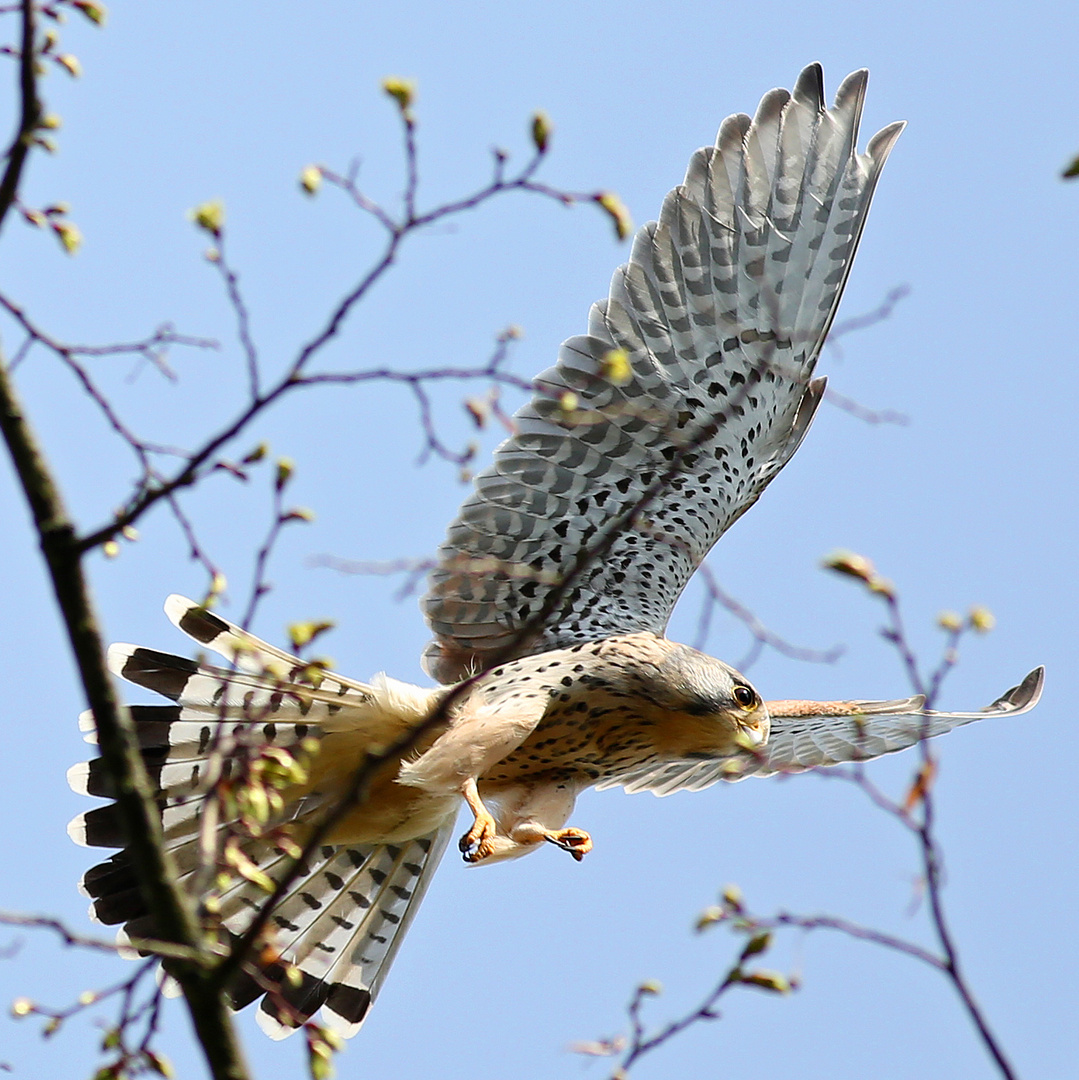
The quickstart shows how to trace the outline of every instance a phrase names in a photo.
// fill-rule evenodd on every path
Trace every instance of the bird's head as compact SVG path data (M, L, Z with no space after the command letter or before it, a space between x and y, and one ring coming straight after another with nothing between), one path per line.
M674 643L666 660L660 665L658 682L665 707L681 713L687 722L682 726L687 748L677 756L709 758L725 756L740 751L758 751L766 744L770 730L770 716L761 696L749 681L733 667L687 646Z

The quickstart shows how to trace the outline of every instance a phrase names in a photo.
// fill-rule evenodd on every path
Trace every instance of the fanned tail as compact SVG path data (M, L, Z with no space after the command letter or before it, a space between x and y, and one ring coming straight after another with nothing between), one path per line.
M270 761L303 763L328 733L369 732L374 743L427 713L431 693L385 680L367 686L324 671L308 682L303 661L254 637L175 595L165 603L169 617L185 633L224 656L233 668L220 668L145 648L116 644L108 652L112 672L172 700L172 705L130 706L142 755L157 792L167 844L184 887L201 900L212 894L211 913L229 944L239 940L292 864L296 840L282 839L291 827L299 841L332 808L339 793L299 788L270 809L259 829L245 831L242 801L217 798L214 786L240 779L247 762L270 753ZM453 830L452 812L425 835L393 843L326 843L307 860L269 917L268 949L245 964L230 986L231 1003L237 1010L261 998L257 1022L273 1038L284 1038L321 1009L324 1022L346 1038L358 1030L389 969ZM86 846L123 848L86 872L80 887L91 900L91 916L108 925L122 924L120 939L156 937L155 921L142 900L117 809L112 803L81 814L68 828L73 840ZM73 766L68 775L74 791L112 799L115 787L100 759ZM96 741L92 714L79 718L88 741Z

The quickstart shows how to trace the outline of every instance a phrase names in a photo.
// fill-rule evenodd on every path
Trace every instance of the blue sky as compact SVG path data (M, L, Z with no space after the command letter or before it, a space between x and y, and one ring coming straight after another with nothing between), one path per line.
M1067 1077L1079 1055L1075 1010L1077 874L1076 653L1075 276L1079 188L1057 178L1079 146L1074 110L1079 14L1047 4L553 3L542 4L114 4L104 32L72 20L62 35L86 70L81 80L50 74L46 100L64 120L57 156L34 162L24 196L33 205L65 200L86 241L77 258L13 220L0 248L0 288L58 336L93 344L140 337L162 322L223 342L219 352L174 351L175 384L127 359L101 361L94 370L138 429L162 442L188 441L231 413L243 376L228 306L185 211L210 197L227 204L230 247L268 366L284 363L372 259L377 231L331 191L306 200L295 177L310 161L340 168L359 156L366 190L389 203L402 186L398 126L378 83L389 74L417 79L423 201L454 197L487 179L490 146L525 156L529 115L543 107L557 126L544 180L572 190L615 189L643 223L728 112L753 110L762 94L820 59L830 92L857 66L872 70L862 140L895 118L910 121L885 170L840 317L869 311L897 284L912 290L887 321L847 338L821 362L835 389L868 407L906 413L908 426L870 426L827 406L791 465L716 550L711 563L722 584L784 638L808 647L847 646L835 665L804 665L767 652L748 673L766 697L887 697L908 693L899 662L877 633L882 613L853 585L819 571L819 557L837 546L864 552L900 587L915 648L928 657L939 647L936 612L987 604L999 627L968 645L944 692L943 707L979 708L1039 662L1049 667L1045 699L1032 715L965 728L940 744L939 825L947 862L946 902L973 988L1022 1076ZM553 850L513 864L469 871L447 857L368 1024L339 1061L341 1076L602 1077L606 1068L565 1053L570 1041L617 1034L633 987L654 978L667 988L646 1014L660 1022L693 1005L735 955L723 930L695 938L691 923L727 882L737 882L758 910L828 911L927 943L924 913L910 911L917 852L906 836L849 786L811 776L657 799L611 792L582 797L573 821L593 834L597 848L580 866ZM413 599L394 600L395 583L311 568L310 555L376 560L432 553L465 490L445 462L416 463L422 444L412 403L401 389L370 386L299 394L251 432L298 463L291 495L319 515L280 544L257 630L276 641L297 617L336 618L326 649L345 673L417 679L425 629ZM523 326L512 367L526 377L549 365L627 255L597 211L513 196L417 238L325 356L326 365L404 368L481 363L506 324ZM746 993L728 999L723 1021L693 1030L640 1064L634 1076L993 1076L949 987L912 961L834 937L785 935L768 965L800 972L803 987L789 999ZM74 720L83 705L8 469L0 470L6 753L0 803L10 831L0 907L52 913L89 930L75 884L89 860L63 833L83 804L64 784L64 770L85 754ZM133 464L64 375L38 355L22 366L21 387L80 523L102 522L123 496ZM116 561L91 560L94 589L110 638L186 650L159 610L168 592L201 592L205 577L165 514L155 514ZM0 1000L25 994L57 1006L124 974L125 964L63 950L45 936L1 932L20 951L0 963ZM201 535L241 595L268 515L267 485L219 478L188 501ZM87 1076L95 1059L87 1020L42 1045L33 1022L1 1020L0 1055L21 1076ZM246 1017L240 1022L258 1075L299 1075L300 1044L271 1045ZM199 1075L182 1009L169 1009L163 1045L187 1075ZM462 444L472 437L460 406L461 386L438 394L440 431ZM735 662L749 643L739 623L719 616L706 648ZM902 793L915 763L900 756L873 768L880 785ZM670 634L691 639L701 595L688 591Z

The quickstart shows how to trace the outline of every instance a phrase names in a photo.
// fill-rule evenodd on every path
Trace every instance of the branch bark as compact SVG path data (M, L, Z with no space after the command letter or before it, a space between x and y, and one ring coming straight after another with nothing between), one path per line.
M209 975L214 956L203 945L202 934L188 900L177 886L176 868L164 845L160 818L129 715L120 708L106 665L102 640L76 540L76 531L19 402L6 366L0 357L0 428L32 514L49 576L86 696L95 718L101 754L116 785L116 803L123 818L137 880L164 941L196 950L203 962L173 961L168 969L182 987L214 1080L247 1080L248 1073L224 997Z
M36 21L33 0L21 0L21 17L22 27L19 66L19 84L20 110L18 127L7 155L8 162L0 182L0 228L16 199L18 188L40 119L42 110L37 91L34 42L36 31Z

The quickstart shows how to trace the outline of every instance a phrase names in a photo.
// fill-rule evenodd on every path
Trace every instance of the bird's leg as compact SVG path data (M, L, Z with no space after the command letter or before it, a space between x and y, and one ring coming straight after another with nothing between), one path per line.
M570 827L554 832L547 831L544 835L544 839L570 853L575 860L581 861L585 855L592 850L593 844L591 837L585 830Z
M519 844L526 845L547 841L570 853L576 861L581 861L585 855L592 850L593 843L589 834L583 830L571 827L558 830L550 830L534 821L527 821L516 824L509 832L510 839Z
M493 842L497 829L495 820L482 801L478 792L477 783L475 777L469 777L461 786L461 793L472 811L475 819L473 825L460 839L459 846L466 862L476 863L490 856L494 848Z

